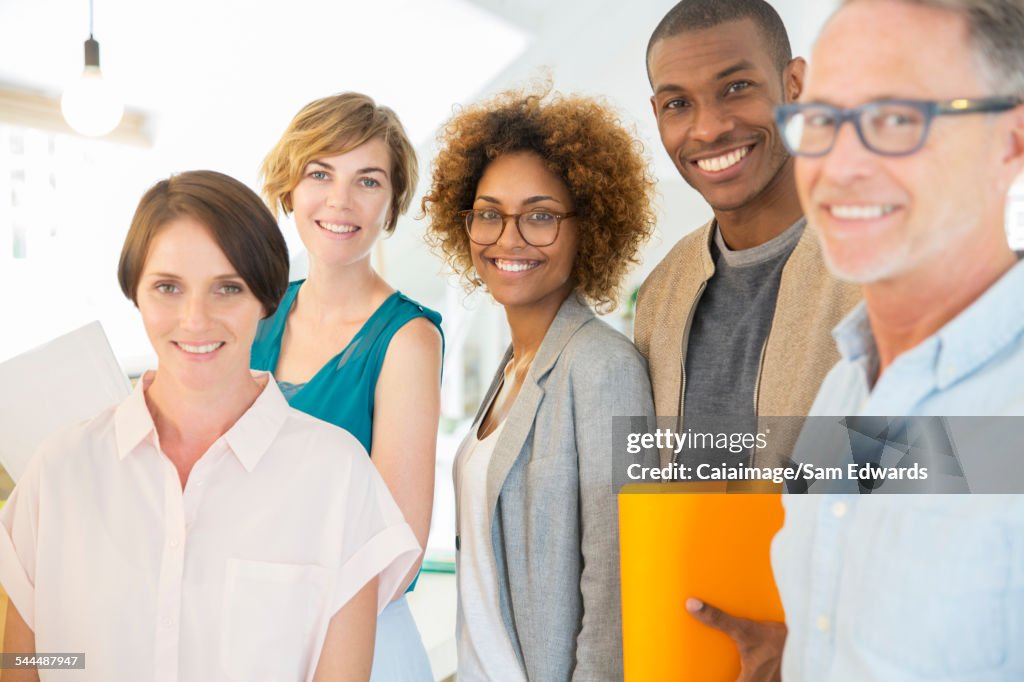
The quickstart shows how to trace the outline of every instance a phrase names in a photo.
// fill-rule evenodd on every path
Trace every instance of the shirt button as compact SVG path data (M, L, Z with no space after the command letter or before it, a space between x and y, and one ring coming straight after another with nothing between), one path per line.
M170 617L165 617L162 621L162 625L166 628L170 628L172 622Z
M846 514L848 509L848 505L844 502L835 502L831 507L832 514L837 518L843 518Z
M171 540L169 544L171 548L177 548L179 545L179 541L176 539L172 540Z
M829 632L831 623L829 618L825 615L819 615L816 621L816 625L819 631L823 633Z

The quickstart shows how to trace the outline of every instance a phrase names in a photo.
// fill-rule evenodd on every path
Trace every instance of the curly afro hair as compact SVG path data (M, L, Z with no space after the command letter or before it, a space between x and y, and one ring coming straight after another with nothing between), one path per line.
M537 152L549 170L564 180L576 206L579 233L578 250L572 271L576 292L603 313L616 307L619 286L631 265L638 262L637 251L652 233L655 217L652 202L655 184L640 142L627 131L612 110L593 98L514 90L457 112L437 136L441 149L433 163L431 187L423 199L421 208L430 221L426 240L462 278L469 292L482 285L473 268L468 236L458 211L472 208L478 184L488 163L504 154L526 151Z

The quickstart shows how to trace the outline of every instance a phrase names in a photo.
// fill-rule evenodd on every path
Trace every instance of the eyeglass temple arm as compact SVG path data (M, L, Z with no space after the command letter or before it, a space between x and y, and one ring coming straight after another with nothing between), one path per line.
M1005 96L980 99L963 98L937 104L936 113L948 115L975 113L995 113L1009 110L1024 103L1024 97L1018 96Z

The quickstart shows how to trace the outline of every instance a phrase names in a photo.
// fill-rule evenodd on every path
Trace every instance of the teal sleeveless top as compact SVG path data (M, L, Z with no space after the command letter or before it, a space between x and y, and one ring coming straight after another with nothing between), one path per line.
M354 435L369 453L371 449L375 387L391 338L406 323L418 317L427 317L442 335L442 357L444 340L441 324L441 315L396 291L384 301L363 325L346 347L330 360L305 384L294 385L282 383L283 392L291 407L345 429ZM275 314L260 322L251 351L251 368L275 373L286 321L303 280L291 282ZM411 593L418 580L417 575L406 591Z
M406 323L418 317L428 318L441 334L441 315L396 291L384 301L363 325L346 347L330 360L306 384L285 386L285 394L291 407L347 430L355 436L367 451L371 452L375 387L391 338ZM260 322L251 351L251 368L275 373L286 321L303 280L290 284L275 314Z

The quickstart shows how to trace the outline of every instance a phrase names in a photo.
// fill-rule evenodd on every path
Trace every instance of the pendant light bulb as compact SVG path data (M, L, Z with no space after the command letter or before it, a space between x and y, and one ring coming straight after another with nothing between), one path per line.
M61 111L66 121L71 128L83 135L94 137L103 136L114 130L120 122L124 112L124 106L116 87L111 83L103 78L99 65L99 45L91 36L85 43L85 64L82 74L65 89L61 99Z

